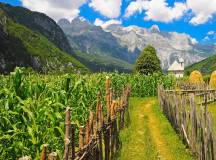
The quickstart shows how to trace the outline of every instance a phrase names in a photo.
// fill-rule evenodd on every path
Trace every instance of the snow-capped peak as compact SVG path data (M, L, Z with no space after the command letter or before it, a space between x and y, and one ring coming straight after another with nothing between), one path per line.
M157 25L152 25L150 29L151 32L156 33L160 32L159 26Z

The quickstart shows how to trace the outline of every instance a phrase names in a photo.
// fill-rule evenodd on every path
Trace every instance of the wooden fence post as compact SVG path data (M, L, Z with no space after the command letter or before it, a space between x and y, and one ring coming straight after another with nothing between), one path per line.
M110 81L109 77L106 77L105 90L106 88L106 100L107 114L107 119L109 122L110 114Z
M49 145L45 144L44 144L42 148L42 150L40 160L46 160L46 154L47 146Z
M111 146L110 144L111 150L111 158L114 156L116 143L116 134L117 136L116 130L117 132L116 127L116 114L115 110L116 106L116 101L113 101L111 107L111 124L110 128L111 126L110 130L111 138L110 136L111 140Z
M64 156L64 160L69 160L69 151L70 139L69 135L70 136L71 123L70 118L70 109L68 106L66 109L65 127L65 145Z
M75 134L76 126L73 122L73 124L71 124L71 134L70 138L71 146L70 144L71 148L71 151L70 160L74 160L75 158Z
M84 140L85 132L84 134L85 127L84 126L80 126L79 135L79 149L83 149L84 145Z

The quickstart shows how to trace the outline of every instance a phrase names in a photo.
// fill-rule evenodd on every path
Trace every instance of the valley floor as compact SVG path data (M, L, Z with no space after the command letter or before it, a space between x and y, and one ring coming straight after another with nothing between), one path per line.
M121 133L121 139L123 148L122 148L118 158L120 160L159 160L157 159L166 160L191 160L195 159L186 148L182 143L181 140L175 132L166 118L162 113L159 108L156 98L148 98L144 99L138 98L131 98L130 105L130 123L129 127L124 129Z

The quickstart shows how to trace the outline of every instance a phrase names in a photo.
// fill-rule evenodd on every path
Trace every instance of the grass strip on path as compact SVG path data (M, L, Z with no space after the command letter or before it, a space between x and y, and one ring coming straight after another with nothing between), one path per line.
M125 128L121 133L122 148L118 159L123 160L159 160L157 159L166 160L191 160L195 159L189 152L182 143L181 140L175 132L166 118L162 113L159 108L159 107L155 98L144 98L146 99L138 98L131 98L130 103L130 117L131 123L128 128Z

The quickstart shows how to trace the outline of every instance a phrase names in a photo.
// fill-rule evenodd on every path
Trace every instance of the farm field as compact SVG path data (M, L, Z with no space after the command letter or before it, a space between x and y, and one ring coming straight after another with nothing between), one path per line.
M78 128L85 123L89 116L89 110L96 111L97 94L100 92L102 96L102 103L105 107L105 82L107 75L111 80L111 84L110 86L114 97L119 97L124 86L128 84L131 86L131 97L137 97L156 96L157 84L162 84L166 87L170 87L176 82L172 77L155 74L151 76L134 75L113 73L111 74L104 73L87 75L76 75L70 74L58 76L52 75L45 76L34 73L30 73L21 68L18 68L8 76L0 76L0 122L0 159L15 159L29 154L39 160L42 144L49 144L49 151L56 151L62 158L64 147L64 127L65 111L66 107L71 107L71 121L75 123ZM102 110L106 113L106 107ZM76 136L78 136L78 130L76 130Z
M165 159L169 160L176 159L182 159L189 160L196 159L184 144L187 144L185 140L189 137L189 141L193 140L190 116L187 114L195 115L194 111L190 109L176 117L175 113L179 113L180 106L173 103L180 100L180 96L175 100L175 95L170 93L163 96L166 91L156 87L159 85L165 89L175 88L176 79L172 77L159 74L154 74L150 76L145 76L137 74L132 75L128 74L110 73L104 73L80 75L69 74L59 75L43 75L28 71L22 68L18 68L9 75L0 77L0 107L0 159L16 159L28 155L37 159L45 160L40 158L43 144L48 144L47 153L56 152L61 159L64 155L66 129L65 112L66 108L69 109L70 115L69 120L75 125L74 138L75 150L82 154L81 142L83 147L88 146L87 138L79 137L84 133L90 133L90 138L94 134L90 131L81 131L80 128L90 126L91 114L102 115L103 125L100 130L108 124L112 129L107 129L101 132L103 136L102 141L105 143L101 145L104 150L100 155L110 154L111 157L118 153L117 158L121 160L134 159L134 160L149 159ZM124 98L125 92L128 87L130 91L129 107L126 103L121 102ZM215 102L209 106L210 113L212 113L214 122L216 117ZM109 140L108 147L115 146L107 153L103 153L107 151L105 145L106 140ZM187 129L185 133L177 127L181 122ZM189 104L189 97L185 97L181 103ZM122 144L122 149L118 152L113 152L117 150L119 144ZM112 133L120 134L120 143L118 140L119 136L115 137ZM106 135L109 131L112 138L107 139ZM129 109L130 117L123 113ZM203 126L202 119L196 124ZM99 123L96 117L95 122L97 128ZM158 88L159 101L156 98ZM180 121L184 119L183 114L185 114L186 121ZM102 109L97 108L100 102ZM109 114L115 116L114 120L111 115L109 121ZM123 117L123 123L118 122ZM159 107L159 102L164 105ZM100 94L100 101L97 100ZM197 133L202 132L196 129ZM111 97L107 99L107 94ZM191 150L191 145L187 145ZM186 138L181 137L185 134ZM106 85L109 80L109 86ZM110 101L108 107L106 104ZM116 110L113 108L117 105ZM183 145L182 138L185 142ZM122 112L122 108L126 109ZM97 138L94 139L97 143Z
M131 123L129 127L124 129L121 133L121 139L123 143L121 151L118 159L123 160L150 160L148 159L155 160L159 159L170 160L191 160L195 159L187 149L186 149L181 140L172 127L166 118L162 113L159 108L158 102L157 102L156 98L130 98L130 108L129 106L130 113L130 121Z

